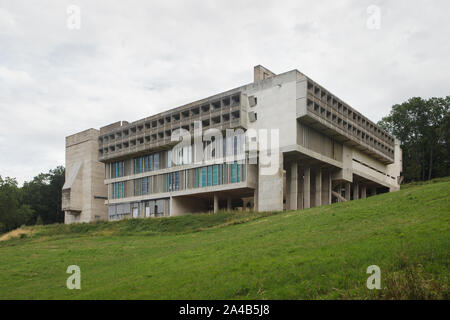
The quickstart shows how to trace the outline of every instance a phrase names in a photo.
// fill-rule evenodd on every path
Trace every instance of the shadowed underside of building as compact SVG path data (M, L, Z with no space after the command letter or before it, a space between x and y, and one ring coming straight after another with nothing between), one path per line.
M66 138L66 180L63 190L63 207L66 223L145 217L172 216L201 212L224 210L246 210L267 211L296 210L367 197L378 193L398 190L401 178L402 156L399 141L360 113L296 69L277 75L262 66L255 66L254 71L254 82L204 99L133 122L120 121L101 128L86 130ZM190 134L190 144L179 146L179 131ZM261 156L268 148L272 161L268 164ZM263 142L263 130L267 130L268 147ZM223 139L216 135L223 134ZM254 137L250 132L258 134Z

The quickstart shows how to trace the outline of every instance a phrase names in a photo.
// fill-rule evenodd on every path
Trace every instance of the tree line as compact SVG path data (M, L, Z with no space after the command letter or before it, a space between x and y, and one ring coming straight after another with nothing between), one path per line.
M24 225L60 223L64 222L64 213L61 209L61 196L65 178L65 167L60 166L51 170L47 173L41 173L28 182L26 182L20 188L16 179L8 177L2 178L0 175L0 233L6 232Z

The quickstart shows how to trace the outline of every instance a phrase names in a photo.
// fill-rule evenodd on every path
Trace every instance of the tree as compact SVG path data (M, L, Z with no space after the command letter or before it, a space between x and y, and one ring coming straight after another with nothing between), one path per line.
M63 166L59 166L47 173L42 173L34 177L32 181L24 183L22 190L24 195L23 199L24 203L29 205L34 210L35 214L32 222L33 224L37 222L38 217L40 217L43 223L46 224L64 222L64 214L61 209L61 202L62 188L64 184L65 174L65 170Z
M27 205L22 203L22 194L21 189L18 188L16 179L6 177L4 180L0 175L0 232L6 232L18 227L29 222L30 219L33 215L33 210Z
M445 98L433 98L426 100L419 97L412 98L401 104L394 105L389 115L383 118L378 124L396 137L401 141L401 147L403 151L403 172L406 181L421 180L428 180L434 177L446 176L450 174L449 155L449 141L450 117L449 113L450 103L450 95Z

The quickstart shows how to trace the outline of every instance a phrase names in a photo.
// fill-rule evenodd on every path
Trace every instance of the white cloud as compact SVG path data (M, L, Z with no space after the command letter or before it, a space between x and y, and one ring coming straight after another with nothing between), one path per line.
M33 83L33 79L31 77L27 72L19 70L12 70L0 65L0 83L7 86L12 86L12 87L16 86L29 85Z
M253 65L262 64L275 72L283 72L297 68L375 121L388 113L391 106L413 96L441 96L448 95L450 62L450 42L445 41L450 29L446 14L450 8L448 1L435 0L433 7L426 1L359 1L354 0L315 2L307 1L126 1L59 1L37 0L32 3L22 0L0 1L0 174L18 177L20 181L28 180L40 172L48 170L64 162L64 136L92 127L99 127L118 120L134 120L251 82ZM367 7L374 4L381 8L381 29L373 30L366 29ZM67 29L67 5L76 4L81 8L81 30Z
M0 35L5 34L15 33L16 31L16 25L15 20L12 14L6 10L0 7Z

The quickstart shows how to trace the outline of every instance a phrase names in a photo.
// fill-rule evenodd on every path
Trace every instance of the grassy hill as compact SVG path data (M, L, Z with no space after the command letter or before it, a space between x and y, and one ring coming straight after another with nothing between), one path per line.
M55 225L25 228L3 236L0 242L0 299L274 299L366 299L449 298L450 200L450 179L442 179L429 183L405 186L401 191L355 201L294 212L272 213L220 213L156 219L140 219L106 223L71 225ZM67 267L74 264L81 267L81 290L66 289ZM368 265L378 265L381 269L381 290L367 290L366 285Z

